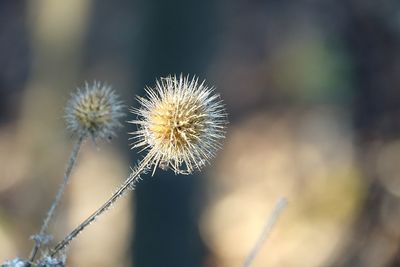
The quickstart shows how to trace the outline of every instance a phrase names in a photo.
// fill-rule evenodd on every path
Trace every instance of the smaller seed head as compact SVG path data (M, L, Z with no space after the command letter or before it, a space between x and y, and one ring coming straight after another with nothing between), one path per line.
M142 106L138 109L132 109L133 114L138 115L138 119L130 122L138 125L138 131L131 133L135 136L130 139L135 139L132 147L140 147L144 149L149 149L154 158L153 163L156 167L166 168L171 167L176 173L189 174L195 169L200 170L202 166L214 156L215 152L220 146L220 142L223 137L226 123L226 115L224 107L218 95L213 93L213 89L206 86L204 81L200 83L196 77L191 78L180 76L170 76L160 79L154 89L146 88L147 98L137 98Z
M100 138L108 138L115 135L115 129L121 126L119 119L125 115L122 112L123 105L118 99L118 97L111 88L110 86L95 81L91 86L87 82L84 88L78 88L76 92L72 94L70 99L67 104L65 111L65 116L67 124L67 128L78 135L90 135L93 139Z

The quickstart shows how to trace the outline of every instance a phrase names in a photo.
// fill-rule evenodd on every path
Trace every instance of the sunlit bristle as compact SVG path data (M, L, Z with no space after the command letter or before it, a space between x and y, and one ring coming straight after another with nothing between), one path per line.
M184 77L168 76L157 81L155 88L146 88L147 98L137 97L141 107L137 109L131 109L131 112L138 115L138 119L130 122L138 125L138 130L132 133L134 141L133 147L154 149L156 152L154 158L155 167L160 167L164 169L169 166L177 173L190 174L194 169L199 169L214 156L215 150L219 148L220 139L224 138L224 129L227 122L224 108L219 96L213 93L213 89L206 86L203 80L200 84L195 76L191 80L188 76Z

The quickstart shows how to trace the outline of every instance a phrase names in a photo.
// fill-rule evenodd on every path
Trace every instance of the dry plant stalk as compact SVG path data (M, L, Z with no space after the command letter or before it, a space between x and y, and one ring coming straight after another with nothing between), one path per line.
M5 262L1 267L24 267L33 265L41 267L61 267L65 266L66 255L65 251L71 241L98 217L110 208L116 201L127 193L129 189L133 190L140 179L140 175L151 169L153 174L157 168L166 169L170 168L177 174L190 174L194 171L199 170L215 156L215 152L220 148L220 141L225 137L225 127L227 123L227 115L218 94L214 94L214 89L206 86L204 81L199 82L197 77L179 76L168 76L157 81L155 88L146 88L147 98L137 97L141 107L131 109L132 114L138 115L136 119L129 122L138 125L138 130L132 133L132 148L139 148L147 153L137 166L112 196L98 209L72 231L51 250L43 252L39 260L35 261L35 257L47 240L46 232L50 221L59 202L76 162L79 149L86 137L91 137L95 141L99 138L107 138L113 135L116 127L120 126L118 119L123 116L121 103L110 87L96 82L91 86L87 84L83 90L79 89L67 104L66 113L67 127L78 136L78 140L73 150L65 172L64 179L49 210L39 233L34 237L35 245L28 261L18 258Z
M280 198L276 203L273 210L267 219L267 220L265 224L259 237L254 246L251 250L249 254L246 258L242 266L243 267L250 267L254 261L257 255L268 238L279 217L286 206L287 204L287 199L285 198Z
M19 260L18 258L7 262L1 266L17 266L23 264L22 266L29 266L33 265L42 266L54 266L64 265L64 257L56 259L47 256L45 252L40 260L35 263L35 258L41 247L48 245L53 238L47 232L50 222L54 215L76 163L80 149L84 141L87 137L91 137L94 142L97 139L109 137L115 135L115 129L121 126L119 120L123 115L122 110L123 106L110 86L95 81L92 85L86 83L84 88L78 88L76 92L72 94L65 108L65 116L68 129L78 137L70 155L63 178L62 182L48 211L38 234L33 235L32 238L35 242L29 257L28 261Z
M137 98L142 106L137 109L131 109L132 113L138 115L138 119L129 122L139 126L138 130L132 133L134 141L132 148L142 148L142 150L148 150L146 155L125 181L111 197L96 211L78 226L50 252L53 257L60 251L64 250L74 238L104 212L108 210L114 202L124 195L128 189L133 189L140 178L141 173L153 167L153 175L157 167L166 168L170 167L175 173L190 174L195 170L199 170L215 155L215 151L220 147L219 141L224 137L224 130L226 123L226 113L218 95L212 94L213 90L205 86L204 82L199 83L197 78L182 77L170 76L158 82L155 89L147 88L147 98Z

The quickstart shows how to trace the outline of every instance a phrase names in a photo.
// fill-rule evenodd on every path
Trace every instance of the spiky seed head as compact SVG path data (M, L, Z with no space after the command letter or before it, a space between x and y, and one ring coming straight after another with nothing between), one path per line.
M215 155L216 150L220 147L220 141L224 136L227 116L223 104L218 95L213 93L214 89L206 86L205 81L199 82L197 77L181 76L178 79L175 75L157 80L155 88L146 88L147 98L137 97L141 107L137 109L131 109L132 113L136 114L139 118L130 122L138 125L138 130L132 133L134 141L132 148L148 149L153 156L154 170L157 166L162 168L171 167L175 173L190 174L194 169L198 170Z
M65 116L67 124L67 128L78 135L90 135L93 139L100 138L109 138L115 134L115 129L121 125L119 119L124 115L122 111L123 106L121 101L119 101L117 96L110 86L95 81L91 84L86 83L83 88L78 88L76 92L72 94L70 99L67 104L65 111Z

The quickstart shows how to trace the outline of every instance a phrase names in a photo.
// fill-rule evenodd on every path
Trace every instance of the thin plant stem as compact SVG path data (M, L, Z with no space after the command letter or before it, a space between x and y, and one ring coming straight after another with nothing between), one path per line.
M125 195L126 192L128 192L128 189L134 189L135 185L140 179L140 174L148 169L152 160L154 159L155 150L151 150L139 163L137 167L111 197L99 208L80 224L73 230L60 242L51 250L50 255L53 256L68 246L72 240L88 226L97 219L97 217L104 213L106 211L120 198Z
M52 203L47 213L40 230L38 235L40 239L40 237L44 236L48 228L50 222L54 215L56 209L60 201L66 186L67 185L73 169L76 163L81 146L86 136L86 135L82 134L78 139L75 144L73 148L65 170L63 181L60 186ZM40 241L35 240L35 244L32 250L30 255L29 262L33 262L34 259L42 244Z
M262 232L254 246L247 257L246 258L242 266L243 267L250 267L252 264L255 258L261 249L263 245L268 238L270 234L280 215L287 204L287 202L286 198L280 198L276 203L273 210L269 216L263 228Z

